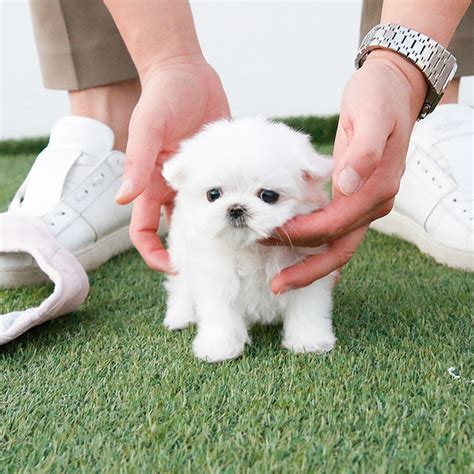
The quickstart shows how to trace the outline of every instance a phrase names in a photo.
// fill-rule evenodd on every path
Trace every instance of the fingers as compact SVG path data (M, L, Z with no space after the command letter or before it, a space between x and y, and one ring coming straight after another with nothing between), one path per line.
M266 245L283 245L297 247L316 247L329 241L333 241L358 228L388 214L393 206L394 199L392 197L373 208L373 202L367 203L358 194L351 197L338 196L324 208L310 214L297 216L289 221L280 229L274 230L278 237L261 242Z
M393 121L377 120L376 116L369 111L366 115L359 116L357 123L351 131L352 137L345 148L344 153L340 158L334 181L337 189L343 194L347 196L357 193L363 186L381 162L383 156L387 141L392 131Z
M146 104L146 100L141 99L134 111L130 122L129 131L129 137L126 152L126 159L124 167L123 181L116 197L117 204L127 204L134 200L145 188L153 171L158 156L163 146L163 138L165 134L165 121L160 114L159 110Z
M304 287L338 269L343 266L351 259L362 240L367 230L367 225L356 230L333 242L328 249L321 253L307 257L304 261L283 270L276 276L273 279L271 283L271 289L274 294L278 295L291 290Z
M158 196L153 194L153 186L159 186L161 177L156 177L157 172L153 173L150 185L145 191L137 197L134 203L130 227L130 235L132 242L150 268L167 273L174 273L169 255L157 234L157 230L159 226L162 201Z
M335 175L333 185L333 200L324 208L310 214L298 216L288 222L280 229L276 230L277 238L263 242L274 245L280 243L286 245L315 247L341 237L345 234L382 216L390 211L393 198L397 192L403 167L403 149L400 145L395 132L390 135L389 130L392 126L371 127L369 121L362 120L362 125L354 127L353 122L341 119L337 133L334 152L336 163ZM348 196L340 192L337 182L338 176L351 162L357 169L357 173L368 177L356 194ZM401 158L394 152L399 149ZM372 130L379 130L375 134Z
M334 287L338 286L340 282L341 274L342 272L344 267L339 267L341 268L336 269L334 273Z

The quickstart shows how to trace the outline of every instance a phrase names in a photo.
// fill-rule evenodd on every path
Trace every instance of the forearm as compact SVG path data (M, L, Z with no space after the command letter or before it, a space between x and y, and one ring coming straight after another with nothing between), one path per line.
M158 64L165 64L170 61L203 61L202 53L196 33L190 7L188 1L166 0L155 1L145 0L104 0L121 34L141 77L145 75L148 70Z
M443 46L447 47L455 31L471 2L471 0L384 0L381 19L381 23L395 23L406 27L411 28L432 38Z

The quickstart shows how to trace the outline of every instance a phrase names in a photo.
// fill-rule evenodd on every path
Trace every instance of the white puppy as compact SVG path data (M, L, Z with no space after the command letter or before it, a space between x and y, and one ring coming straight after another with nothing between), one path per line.
M164 165L163 176L177 192L169 233L169 253L178 274L167 277L168 307L164 324L170 329L180 329L197 322L198 333L192 346L196 357L212 362L236 358L242 354L245 344L250 342L247 329L251 324L283 321L283 346L295 352L327 352L336 344L331 321L333 275L326 277L305 288L274 296L270 289L270 281L280 270L322 250L263 245L257 242L272 235L274 229L296 215L308 213L323 206L328 200L320 185L331 172L331 161L315 153L307 136L297 132L284 125L257 118L247 118L231 121L221 121L208 125L194 137L182 143L180 151Z

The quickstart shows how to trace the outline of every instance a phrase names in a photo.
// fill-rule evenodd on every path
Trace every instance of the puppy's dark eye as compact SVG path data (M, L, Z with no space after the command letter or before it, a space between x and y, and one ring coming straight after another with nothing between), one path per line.
M209 202L213 202L220 198L222 195L222 190L219 188L213 188L207 191L207 198Z
M263 189L259 191L258 196L264 202L269 204L273 204L277 202L279 198L279 194L275 191Z

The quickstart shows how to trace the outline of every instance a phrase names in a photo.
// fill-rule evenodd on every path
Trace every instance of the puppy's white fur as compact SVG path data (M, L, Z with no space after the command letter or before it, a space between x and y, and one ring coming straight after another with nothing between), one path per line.
M270 290L270 281L280 270L322 250L260 245L258 241L272 235L272 231L296 215L308 213L323 206L328 199L321 188L322 181L330 174L332 161L315 153L307 136L297 132L282 124L272 123L260 118L246 118L232 121L220 121L209 125L194 137L184 142L177 154L164 165L163 175L177 192L168 240L171 259L178 273L167 279L168 307L164 323L170 329L183 329L191 323L198 323L198 333L192 347L197 357L212 362L235 358L242 354L245 344L250 342L247 330L251 324L283 321L283 346L295 352L327 352L336 344L331 322L333 275L323 278L307 287L276 296ZM244 207L247 211L238 226L230 219L228 209L234 205ZM278 202L271 204L264 202L259 196L262 189L279 192ZM207 190L219 188L223 195L211 203L207 197Z

